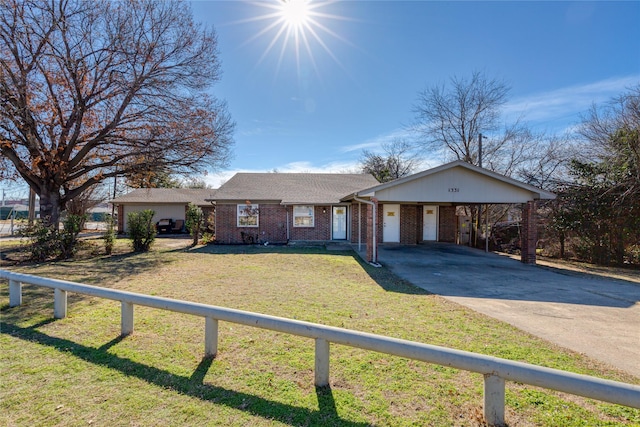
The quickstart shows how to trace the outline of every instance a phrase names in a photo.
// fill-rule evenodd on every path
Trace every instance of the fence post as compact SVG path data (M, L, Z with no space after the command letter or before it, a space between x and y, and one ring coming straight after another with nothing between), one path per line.
M9 294L10 304L9 302L10 307L14 307L18 306L22 304L22 283L16 280L9 280Z
M67 313L67 292L61 289L55 288L54 291L54 318L61 319L66 317Z
M218 343L218 320L211 317L205 317L205 357L215 357L217 353Z
M121 301L121 335L124 336L129 335L133 332L134 318L134 314L133 303L125 301Z
M329 373L330 345L329 341L319 338L315 338L315 387L323 387L329 385Z
M484 409L483 413L485 422L490 426L504 426L505 399L505 380L493 374L484 374Z

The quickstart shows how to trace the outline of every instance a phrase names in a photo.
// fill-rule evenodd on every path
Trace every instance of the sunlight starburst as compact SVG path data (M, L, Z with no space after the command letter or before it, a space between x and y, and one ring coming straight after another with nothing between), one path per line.
M288 1L283 1L280 7L283 20L289 27L293 27L295 31L306 25L310 10L309 7L311 3L307 0L290 0Z
M313 50L319 48L324 52L344 70L343 66L324 39L328 36L353 46L350 42L342 37L332 30L324 23L333 20L349 20L342 16L322 12L334 1L316 2L309 0L278 0L267 2L250 2L255 6L266 9L266 13L238 22L240 23L266 21L266 25L243 44L248 44L259 39L271 37L257 64L262 63L274 49L279 51L276 74L278 74L289 48L293 50L297 72L300 77L301 63L302 59L305 53L318 77L320 74Z

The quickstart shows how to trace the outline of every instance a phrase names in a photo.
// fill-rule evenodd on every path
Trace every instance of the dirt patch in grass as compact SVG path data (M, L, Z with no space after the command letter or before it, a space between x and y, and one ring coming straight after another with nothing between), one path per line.
M313 385L313 340L221 322L218 357L202 360L204 319L141 307L135 307L135 333L129 337L119 338L120 306L115 302L70 294L69 315L64 319L52 321L52 291L25 285L23 307L8 309L7 283L0 283L2 330L0 337L0 425L245 425L342 426L481 425L482 376L467 372L338 345L331 345L331 387L317 390ZM608 370L599 363L559 347L410 285L386 270L363 263L351 252L329 252L321 247L297 248L251 246L208 246L192 248L159 238L153 251L142 255L128 253L38 265L13 266L11 270L136 292L287 317L481 353L638 384L639 380L621 372ZM640 425L640 411L517 384L507 383L507 419L510 425Z

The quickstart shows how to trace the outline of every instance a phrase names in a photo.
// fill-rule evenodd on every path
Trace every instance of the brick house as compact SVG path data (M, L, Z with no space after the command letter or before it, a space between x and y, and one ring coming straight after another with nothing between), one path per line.
M338 174L240 173L235 175L206 200L215 204L216 242L224 244L261 243L283 243L301 241L344 241L366 245L368 261L377 262L377 244L418 244L425 241L460 242L466 226L456 214L456 206L474 204L523 204L522 262L535 263L536 236L535 205L536 200L556 198L554 194L507 177L461 161L456 161L380 185L371 175Z
M259 243L286 243L292 241L314 241L353 240L353 228L349 221L353 205L351 201L342 201L343 198L361 189L371 187L378 183L373 176L362 174L273 173L238 173L221 186L209 201L215 202L216 222L216 242L226 244Z

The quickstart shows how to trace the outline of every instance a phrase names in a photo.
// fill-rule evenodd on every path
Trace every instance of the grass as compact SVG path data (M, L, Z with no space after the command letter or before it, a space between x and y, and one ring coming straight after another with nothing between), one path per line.
M7 283L0 284L2 331L0 338L0 425L179 425L338 426L481 425L482 377L477 374L332 344L330 388L316 389L313 385L313 340L221 322L219 352L215 360L202 359L204 343L204 319L136 306L134 335L119 338L120 306L116 302L70 294L68 318L52 320L53 291L25 285L22 307L9 309ZM509 326L411 286L384 269L375 269L361 262L350 252L328 252L322 248L237 247L161 248L169 238L148 254L129 254L125 241L118 241L114 257L89 257L71 262L12 266L11 270L113 288L252 311L353 329L460 349L638 384L638 379L606 367L593 360L558 347ZM515 426L552 425L557 426L640 425L640 411L513 383L507 383L507 423Z

